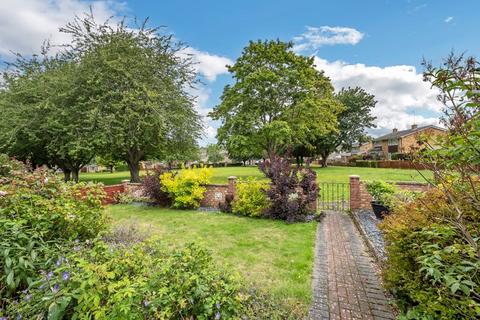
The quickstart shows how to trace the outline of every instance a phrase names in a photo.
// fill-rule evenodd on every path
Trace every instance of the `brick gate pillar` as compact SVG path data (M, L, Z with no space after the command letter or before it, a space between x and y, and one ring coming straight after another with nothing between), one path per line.
M236 183L237 177L235 176L232 176L228 177L228 185L227 194L229 194L233 196L233 198L235 198L236 192Z
M352 175L349 177L350 187L350 209L353 210L360 209L361 207L361 202L360 181L360 177L357 175Z

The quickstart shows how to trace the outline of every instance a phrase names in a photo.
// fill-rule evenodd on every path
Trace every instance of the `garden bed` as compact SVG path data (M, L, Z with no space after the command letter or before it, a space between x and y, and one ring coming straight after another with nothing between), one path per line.
M385 244L382 232L378 229L378 223L382 221L376 217L374 213L370 210L361 209L359 210L355 210L352 214L353 219L360 231L364 237L370 249L379 263L384 263L386 259Z

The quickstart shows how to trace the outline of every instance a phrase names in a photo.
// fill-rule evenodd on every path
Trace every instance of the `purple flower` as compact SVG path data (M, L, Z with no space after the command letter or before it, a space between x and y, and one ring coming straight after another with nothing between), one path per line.
M57 284L55 284L52 289L53 294L54 293L57 293L59 290L59 285Z
M46 276L46 279L49 280L53 277L53 272L51 271L49 271Z
M62 280L64 281L68 281L70 277L70 273L66 271L64 271L62 275Z
M221 304L220 303L216 303L216 308L219 309L220 309Z
M149 301L145 299L143 302L144 307L147 308L150 304L150 302Z
M217 311L215 315L215 320L219 320L221 317L220 312Z
M2 316L1 318L0 316L0 320L9 320L7 318Z
M26 302L27 301L30 301L32 299L32 295L31 294L27 294L25 297Z

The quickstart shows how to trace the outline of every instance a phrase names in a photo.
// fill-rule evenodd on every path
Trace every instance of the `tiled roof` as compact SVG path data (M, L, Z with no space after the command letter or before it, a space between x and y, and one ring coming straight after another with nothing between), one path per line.
M375 138L374 141L381 141L391 139L396 139L418 132L422 131L428 128L434 128L440 130L445 131L445 129L434 125L426 125L428 126L419 127L412 129L412 128L395 132L392 132L388 134Z

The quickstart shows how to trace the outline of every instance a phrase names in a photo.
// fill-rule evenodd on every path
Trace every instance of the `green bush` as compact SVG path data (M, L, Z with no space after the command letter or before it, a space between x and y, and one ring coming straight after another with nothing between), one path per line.
M358 167L365 167L374 168L378 168L378 161L372 160L356 160L355 162L355 166Z
M38 170L31 172L18 161L2 161L2 168L8 167L15 168L3 174L0 181L0 308L7 303L7 299L14 299L18 294L20 290L27 288L38 275L39 270L45 270L55 263L59 255L73 245L74 240L80 241L96 237L100 232L106 229L107 219L101 205L101 201L104 194L100 188L91 184L66 184L53 173L45 170Z
M270 202L266 193L269 188L269 184L266 182L257 180L251 177L244 180L239 179L236 185L236 196L232 206L232 213L238 214L246 216L257 217L262 215L269 206Z
M384 274L385 283L388 289L395 295L404 319L478 319L480 315L479 285L480 281L480 262L476 249L462 237L458 230L447 222L448 216L452 214L450 205L442 193L435 189L419 199L395 210L393 214L387 216L381 226L385 234L385 238L388 244L387 249L388 259ZM478 245L480 235L480 225L477 213L464 217L469 223L469 229ZM458 203L459 207L466 208L462 204Z
M407 190L402 190L398 188L394 185L383 181L373 181L371 182L367 182L366 186L367 190L372 196L373 200L383 204L390 209L394 209L400 206L404 205L413 201L418 197L419 193Z
M375 201L383 203L385 205L387 205L389 197L397 192L397 188L393 185L389 183L382 181L374 181L370 182L367 182L366 185L367 191L369 192L373 199Z
M211 168L204 167L199 169L195 168L190 168L182 169L176 173L170 172L166 172L160 176L161 186L162 190L168 193L172 199L172 208L187 209L198 208L206 190L205 185L208 184L213 173Z
M250 319L273 319L288 318L290 314L275 303L273 308L268 298L259 302L257 296L245 289L237 277L219 268L205 249L192 244L180 249L167 249L154 239L127 247L119 247L113 249L101 241L68 255L56 269L46 274L26 291L19 303L8 310L11 315L21 314L25 319L85 319L90 317L105 319L228 319L244 317L248 314Z

